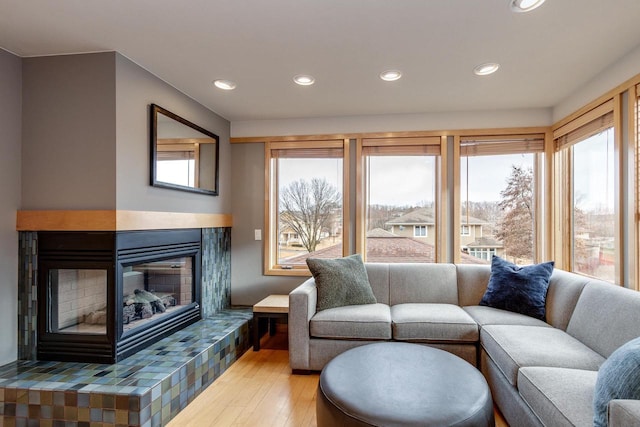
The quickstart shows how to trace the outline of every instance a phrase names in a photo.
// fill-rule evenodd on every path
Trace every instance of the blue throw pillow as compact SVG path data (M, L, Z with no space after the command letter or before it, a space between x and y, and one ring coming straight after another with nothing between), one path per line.
M594 426L599 427L606 427L608 423L608 405L610 400L615 399L640 399L640 338L635 338L622 346L612 353L599 369L594 394Z
M549 279L553 271L554 261L520 267L497 256L493 256L492 260L490 277L487 289L479 305L487 306L519 313L546 321L546 297L549 284Z

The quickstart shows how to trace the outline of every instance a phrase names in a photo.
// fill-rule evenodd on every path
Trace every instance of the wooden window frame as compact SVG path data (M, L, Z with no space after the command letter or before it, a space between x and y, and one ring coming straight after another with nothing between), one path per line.
M281 150L305 150L316 151L342 149L343 168L342 175L343 181L342 196L342 221L343 225L342 242L342 254L347 256L350 245L350 233L347 232L350 222L349 167L350 139L316 139L314 140L280 140L265 141L264 145L265 153L265 208L264 212L265 228L263 267L264 275L291 276L311 276L310 271L306 265L281 265L277 263L278 245L278 229L277 222L278 218L277 171L274 165L274 152Z
M396 155L419 154L436 154L435 166L436 170L435 174L436 186L434 203L435 207L435 226L434 230L435 252L435 262L446 262L448 246L445 232L448 223L447 166L447 136L437 133L429 133L409 132L396 135L361 135L356 138L356 216L355 252L361 254L366 262L366 205L368 201L366 197L366 163L367 151L377 154Z
M454 229L461 230L462 223L461 218L461 160L466 154L473 155L503 155L523 153L534 153L534 199L535 203L534 220L534 262L539 262L550 255L550 245L545 244L551 209L550 203L545 196L550 184L550 169L549 160L551 153L551 134L548 128L536 128L522 128L471 130L467 132L460 132L454 135L453 156L453 177L454 181L453 202L453 213L452 220ZM461 255L460 250L462 233L453 233L452 249L454 263L461 263ZM464 146L463 141L478 141L477 146L470 148Z
M634 176L630 180L633 186L633 192L628 190L629 198L633 194L634 200L629 201L630 214L633 218L633 221L629 221L629 227L635 228L628 233L635 236L634 243L629 247L634 251L631 255L626 257L629 263L629 268L631 272L630 277L631 282L624 285L636 290L640 290L640 261L637 260L640 255L640 83L636 83L629 88L627 107L628 111L628 150L634 154L628 162L629 169L633 171Z
M625 286L624 273L626 258L623 253L622 240L622 212L623 208L621 195L623 186L622 172L623 168L621 152L622 148L621 96L617 94L609 99L603 100L591 108L576 115L559 126L553 127L553 161L555 174L554 179L554 233L553 238L556 267L585 276L604 280L575 270L572 247L574 231L573 226L573 181L574 175L573 152L574 146L594 135L606 128L613 128L614 136L613 140L614 164L613 176L614 180L614 245L615 259L614 284Z

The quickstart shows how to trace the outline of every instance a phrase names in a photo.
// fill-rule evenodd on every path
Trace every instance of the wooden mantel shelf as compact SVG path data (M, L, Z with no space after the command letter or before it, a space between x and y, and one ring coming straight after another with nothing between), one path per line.
M17 212L16 231L124 231L164 229L203 228L232 227L232 216L228 214L216 214L164 212L117 210L26 210Z

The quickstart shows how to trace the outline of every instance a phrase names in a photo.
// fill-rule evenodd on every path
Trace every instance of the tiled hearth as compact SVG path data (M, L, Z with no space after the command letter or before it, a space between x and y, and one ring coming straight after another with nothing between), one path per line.
M36 232L24 231L19 232L18 327L18 360L0 367L0 427L26 426L65 427L143 426L148 427L164 425L228 368L250 345L249 321L252 316L251 309L230 309L230 245L231 229L227 227L201 228L202 262L202 299L201 312L203 319L114 364L40 361L36 357L37 327L37 305L38 237Z
M163 426L227 369L250 346L249 329L250 310L232 310L226 309L198 322L113 365L18 360L0 368L0 426L65 426Z

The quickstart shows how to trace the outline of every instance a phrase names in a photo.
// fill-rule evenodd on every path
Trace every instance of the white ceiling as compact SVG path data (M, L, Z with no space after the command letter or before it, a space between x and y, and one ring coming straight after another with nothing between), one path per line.
M640 0L548 0L543 6L528 14L511 13L506 0L65 0L0 0L0 47L23 57L116 50L230 121L385 114L393 114L553 107L612 63L640 44ZM501 63L498 73L482 78L472 75L473 66L490 61ZM403 70L403 79L390 83L378 79L379 72L391 68ZM236 90L227 92L214 88L212 81L217 78L231 79L239 84ZM303 73L315 76L316 84L307 88L293 84L292 76Z

